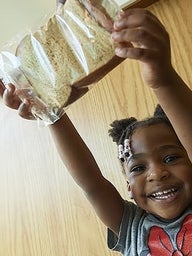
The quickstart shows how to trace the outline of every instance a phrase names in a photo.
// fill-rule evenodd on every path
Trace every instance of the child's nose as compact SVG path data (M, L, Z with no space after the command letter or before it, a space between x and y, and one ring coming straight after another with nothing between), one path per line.
M168 178L170 174L168 170L163 166L156 166L158 165L154 166L151 168L150 169L148 173L147 179L149 182L156 181L162 181Z

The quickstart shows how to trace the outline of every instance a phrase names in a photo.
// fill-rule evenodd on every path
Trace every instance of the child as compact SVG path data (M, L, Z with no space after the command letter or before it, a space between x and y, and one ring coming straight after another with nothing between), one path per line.
M141 68L144 81L155 93L165 113L158 106L154 117L141 121L131 118L113 122L109 133L117 143L119 148L119 155L127 181L127 187L130 197L135 200L136 204L124 200L110 182L103 177L94 158L65 113L59 121L49 127L62 159L72 176L83 190L100 218L108 228L108 244L109 248L116 250L127 256L192 255L192 198L191 194L192 188L192 146L191 142L192 136L192 93L174 70L171 64L169 37L163 26L153 14L143 9L131 9L121 13L119 19L115 22L112 37L117 44L116 53L119 57L140 60ZM22 103L16 95L14 86L10 85L6 91L2 84L1 89L5 104L11 108L18 109L19 115L25 118L34 119L30 111L30 104L27 100Z

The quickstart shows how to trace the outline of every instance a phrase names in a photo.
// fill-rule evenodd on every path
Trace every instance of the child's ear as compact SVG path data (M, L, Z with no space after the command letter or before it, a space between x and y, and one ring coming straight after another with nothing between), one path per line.
M129 181L127 179L127 185L128 195L130 199L133 199L132 191L130 185Z

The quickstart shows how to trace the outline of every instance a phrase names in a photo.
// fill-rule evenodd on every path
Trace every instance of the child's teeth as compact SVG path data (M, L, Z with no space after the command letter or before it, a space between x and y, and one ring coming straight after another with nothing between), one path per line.
M152 196L158 198L167 198L174 195L175 189L170 189L168 190L167 190L159 192L153 193Z

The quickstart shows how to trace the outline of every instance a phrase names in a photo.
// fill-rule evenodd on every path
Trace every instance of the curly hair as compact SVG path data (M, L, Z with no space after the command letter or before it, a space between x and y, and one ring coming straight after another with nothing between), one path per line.
M134 131L136 129L140 127L148 126L156 124L163 123L167 125L173 129L174 130L168 118L163 110L159 104L158 104L155 109L153 116L147 118L142 120L137 120L136 118L132 117L125 119L117 120L113 121L110 125L111 127L108 132L109 132L109 136L113 138L111 139L119 146L125 145L124 144L125 140L130 138L130 137ZM124 160L124 156L118 158L123 162ZM122 150L121 148L120 151Z

